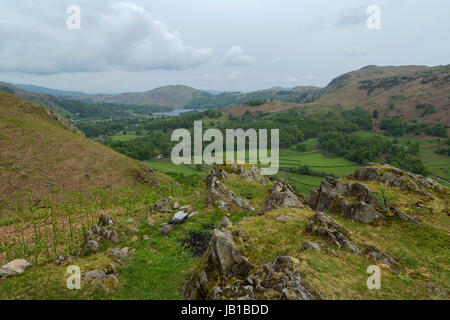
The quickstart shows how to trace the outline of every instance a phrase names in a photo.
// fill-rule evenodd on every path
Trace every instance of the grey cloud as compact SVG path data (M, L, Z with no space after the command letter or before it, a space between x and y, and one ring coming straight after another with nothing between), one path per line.
M89 17L90 2L84 2L80 4L81 9L81 30L69 30L63 27L57 27L59 22L45 16L38 20L40 24L37 28L25 28L18 26L14 32L4 38L0 52L0 71L10 71L40 74L45 74L83 72L100 72L113 68L131 71L162 70L182 70L196 67L209 61L214 51L208 47L194 48L184 44L178 31L171 31L161 22L153 18L151 14L141 7L129 2L116 2L108 1L98 13L98 17ZM7 20L0 23L1 29L11 28L12 22ZM65 11L61 11L61 15L65 18ZM51 13L55 16L56 12Z
M233 46L225 55L224 60L224 64L227 66L238 66L251 65L255 62L254 58L250 56L245 54L243 48L239 45L237 46Z

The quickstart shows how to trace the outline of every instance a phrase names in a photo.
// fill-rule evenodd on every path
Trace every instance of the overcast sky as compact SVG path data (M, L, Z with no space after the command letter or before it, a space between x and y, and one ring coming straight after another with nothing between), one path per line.
M169 84L182 84L201 89L249 91L277 86L292 87L299 85L325 86L334 76L371 64L382 65L441 65L450 63L450 0L351 0L166 0L100 0L0 0L0 80L9 82L31 84L60 89L77 90L91 93L142 91ZM381 10L381 30L372 30L367 27L368 14L366 9L371 5L377 5ZM70 30L67 26L69 5L77 5L81 10L81 28Z

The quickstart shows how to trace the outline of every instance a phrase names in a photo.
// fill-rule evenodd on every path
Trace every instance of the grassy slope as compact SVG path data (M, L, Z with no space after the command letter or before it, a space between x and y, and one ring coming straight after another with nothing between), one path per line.
M324 252L300 251L302 240L323 241L317 237L304 233L304 227L314 212L304 209L277 209L263 216L257 216L255 212L230 212L231 221L238 222L232 229L242 229L245 241L235 238L237 246L257 268L279 255L292 255L300 260L304 276L307 282L319 289L329 299L440 299L438 295L425 287L425 282L434 281L441 287L450 287L448 266L450 263L449 218L440 212L444 205L442 200L427 202L419 197L391 188L391 192L400 195L400 201L410 204L420 200L425 202L433 209L414 213L424 225L415 226L402 222L394 218L371 225L354 222L336 215L331 217L352 231L352 239L361 247L366 244L376 245L400 260L406 266L398 273L382 267L382 290L370 290L366 289L366 268L373 263L362 256L336 249L337 256L332 256ZM107 209L117 222L121 231L131 225L126 219L133 217L139 227L138 236L148 235L150 239L133 241L130 236L121 237L120 247L129 246L134 252L121 269L119 285L106 284L112 289L108 294L90 284L84 284L80 291L65 290L65 267L56 266L52 263L32 268L22 275L6 279L0 287L0 299L26 299L46 298L55 299L182 299L182 288L201 259L193 256L189 248L182 245L182 240L188 238L191 232L211 233L211 228L227 213L219 210L205 208L206 188L196 188L197 195L192 188L185 186L146 193L133 198L126 194L106 194L102 208ZM160 237L160 224L168 221L172 215L155 213L150 216L156 222L152 228L147 225L145 217L149 203L171 193L181 205L190 204L201 214L184 223L167 237ZM246 181L232 174L226 185L238 193L251 193L253 198L250 202L258 210L263 202L270 187ZM87 270L106 266L109 261L103 252L78 259L74 263ZM275 219L280 215L289 215L293 217L284 224ZM370 183L371 190L377 190L377 184ZM121 200L111 200L116 197Z
M67 129L61 122L49 116L47 109L19 99L6 93L0 92L0 148L1 152L0 165L0 192L3 200L14 201L14 194L27 195L30 191L36 198L60 191L83 191L100 187L128 186L134 182L136 171L140 171L145 167L142 163L128 158L98 143L92 141L79 134Z

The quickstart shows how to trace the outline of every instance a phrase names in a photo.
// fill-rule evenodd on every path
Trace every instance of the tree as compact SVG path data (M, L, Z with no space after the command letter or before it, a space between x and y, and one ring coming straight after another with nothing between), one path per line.
M420 144L417 142L410 144L408 148L408 152L412 154L413 155L417 155L419 153L420 149Z
M376 118L374 119L378 118L378 110L376 109L374 110L373 110L372 114L372 118Z

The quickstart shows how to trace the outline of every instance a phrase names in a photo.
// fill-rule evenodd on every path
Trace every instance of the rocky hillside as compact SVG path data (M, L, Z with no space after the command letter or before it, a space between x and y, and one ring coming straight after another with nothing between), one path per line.
M361 69L344 74L334 79L323 89L304 87L291 89L290 93L298 91L303 94L295 101L288 102L278 100L270 101L258 106L239 105L231 106L221 109L225 114L241 115L248 111L253 112L259 111L273 113L301 107L322 108L334 107L353 108L358 106L371 113L376 109L378 114L376 123L384 119L392 119L396 118L432 124L441 123L447 126L450 121L450 65L433 67L419 66L381 67L375 66L368 66Z
M85 191L101 187L108 187L132 185L137 181L153 184L157 183L157 179L153 171L140 162L127 158L100 144L88 139L65 118L50 110L22 100L0 90L0 190L2 206L13 205L17 196L26 198L30 194L37 202L44 196L57 192L76 191Z
M327 87L322 90L321 97L312 104L329 106L338 105L352 107L359 106L368 111L378 110L380 118L392 118L396 117L411 120L419 120L426 123L439 123L448 124L450 120L450 89L450 65L433 67L419 66L382 67L374 66L368 66L356 71L350 72L333 79Z
M21 245L8 247L8 256L0 269L0 299L33 299L51 298L102 299L298 299L448 299L449 281L449 190L430 179L391 167L373 164L358 169L352 174L339 179L328 178L307 196L300 194L283 180L271 181L261 175L259 169L249 166L227 165L213 168L201 185L158 189L157 193L120 198L116 193L110 202L106 198L94 206L93 216L78 243L63 254L44 261L39 257L33 261L33 249L27 257ZM78 265L81 270L81 290L70 290L65 287L67 265ZM381 276L381 289L368 289L369 268L379 267Z
M297 193L282 180L277 180L266 196L254 209L257 213L233 223L225 216L214 231L208 247L199 265L185 287L186 297L192 299L297 299L301 300L322 299L411 299L448 298L449 276L447 268L449 253L449 190L430 179L399 170L393 167L374 164L356 170L353 174L340 179L328 178L323 182L318 190L312 190L307 198ZM243 210L249 210L243 200L223 187L230 175L215 169L207 179L217 181L209 186L210 194L219 207L228 199ZM381 268L381 290L369 290L366 285L367 274L366 270L371 264Z

